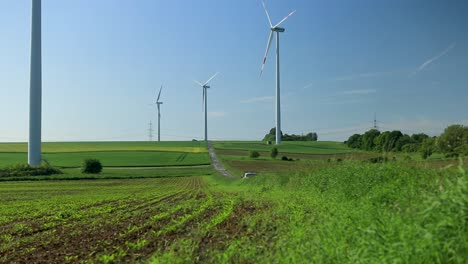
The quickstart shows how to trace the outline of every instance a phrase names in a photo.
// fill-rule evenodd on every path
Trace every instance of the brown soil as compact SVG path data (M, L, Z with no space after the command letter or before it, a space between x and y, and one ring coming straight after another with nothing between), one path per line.
M308 159L313 160L334 158L349 159L368 159L372 157L378 156L378 154L368 153L353 153L331 154L310 154L294 153L280 152L279 157L283 156L287 156L288 158L301 159ZM231 155L249 157L249 151L239 150L216 150L217 155ZM267 152L259 152L262 157L269 157L271 153Z

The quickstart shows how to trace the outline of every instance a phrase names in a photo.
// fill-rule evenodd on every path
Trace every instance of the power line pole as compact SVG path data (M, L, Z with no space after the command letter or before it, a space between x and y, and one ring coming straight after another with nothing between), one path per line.
M153 140L153 132L152 123L150 120L148 132L149 132L149 141L152 142Z
M376 113L374 113L374 124L373 128L377 130L378 130L377 120L376 115Z

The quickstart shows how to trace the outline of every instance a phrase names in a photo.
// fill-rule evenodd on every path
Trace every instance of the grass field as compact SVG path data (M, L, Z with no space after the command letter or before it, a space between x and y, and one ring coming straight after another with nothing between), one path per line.
M217 175L150 179L106 179L71 181L0 182L0 262L87 262L218 263L312 263L385 263L389 262L418 263L464 263L468 257L467 206L467 175L461 172L430 170L408 166L402 163L369 164L353 161L346 161L340 164L305 167L282 174L264 174L248 180L229 180ZM135 173L135 169L125 173Z
M96 175L81 174L79 169L64 169L62 175L3 178L0 187L0 262L110 263L129 262L154 263L414 263L465 263L468 258L468 177L462 166L441 169L398 158L385 163L372 164L363 158L343 159L339 158L353 153L321 154L301 153L308 144L287 148L299 155L313 155L320 158L282 161L264 157L254 160L228 151L243 151L239 149L223 149L226 153L219 155L226 167L238 177L245 169L260 172L257 176L244 180L223 178L209 166L142 168L105 168L102 174ZM248 147L247 142L230 148ZM237 145L221 142L216 145ZM149 155L154 152L136 151ZM48 153L60 155L67 153Z
M70 143L64 142L58 143L42 143L43 151L42 158L45 159L54 166L63 167L79 167L83 159L90 158L96 158L100 160L105 167L129 167L152 166L181 166L204 165L210 164L210 160L207 151L205 142L72 142ZM27 143L0 143L0 167L15 164L27 162Z
M207 165L211 163L207 153L196 153L172 152L166 151L162 152L150 151L139 152L133 151L116 151L112 152L86 152L64 153L46 153L41 156L53 165L60 167L79 167L84 159L89 158L95 158L100 160L104 166L108 167L153 166L179 166L202 165ZM12 164L23 163L27 162L27 153L0 153L0 167Z
M48 142L42 143L42 153L49 153L72 152L79 152L122 151L162 151L177 152L200 153L207 152L206 143L199 141L176 141L172 142ZM27 153L27 143L0 143L0 152L6 153L17 152Z
M318 154L340 154L345 153L358 152L355 150L347 147L344 143L338 142L325 142L327 141L309 142L305 141L299 142L291 142L287 141L283 142L280 146L271 145L267 145L266 143L258 141L257 142L251 141L232 141L230 142L215 142L214 146L216 149L225 150L230 150L259 151L268 152L274 147L278 148L279 152L286 153Z

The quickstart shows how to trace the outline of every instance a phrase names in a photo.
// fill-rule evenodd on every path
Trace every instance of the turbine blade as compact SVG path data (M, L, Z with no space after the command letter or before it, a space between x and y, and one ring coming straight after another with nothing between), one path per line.
M159 102L160 97L163 86L161 84L161 87L156 101Z
M295 10L293 11L279 22L279 23L272 27L275 28L279 26L285 21L292 15L297 11Z
M270 17L265 4L264 0L261 1L267 17L268 21L270 25L270 27L273 27Z
M215 73L209 80L208 78L208 82L207 80L203 86L208 84L209 82L219 74L219 72Z
M270 47L271 47L271 44L273 36L273 32L274 31L270 30L270 35L268 40L266 49L263 61L261 68L260 76L261 78L264 68L264 67L266 63Z
M199 82L195 80L194 81L195 83L203 87L203 86L204 85Z

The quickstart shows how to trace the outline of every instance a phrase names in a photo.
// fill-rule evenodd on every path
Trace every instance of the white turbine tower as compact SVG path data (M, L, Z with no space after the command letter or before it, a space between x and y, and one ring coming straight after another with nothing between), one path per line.
M157 99L155 104L157 105L158 113L158 142L160 142L160 120L161 116L160 111L160 105L164 103L160 101L159 101L161 94L162 89L163 87L161 86Z
M293 14L297 11L295 10L293 11L279 22L275 25L272 24L268 11L265 4L263 0L262 0L262 4L266 14L268 21L270 25L270 33L263 61L261 68L260 76L262 75L264 67L266 63L267 58L273 37L273 33L276 32L276 144L281 144L281 122L280 101L280 64L279 41L279 33L284 32L286 29L278 27Z
M41 165L41 116L42 82L41 44L41 0L32 0L32 13L31 36L31 47L30 82L30 96L29 129L28 158L28 163L33 166Z
M208 137L207 130L208 129L207 122L207 89L211 87L208 84L211 80L217 76L219 72L218 72L215 74L203 84L199 83L201 82L195 81L195 83L196 83L202 87L203 106L204 110L205 118L205 131L204 140L207 141L208 141Z

